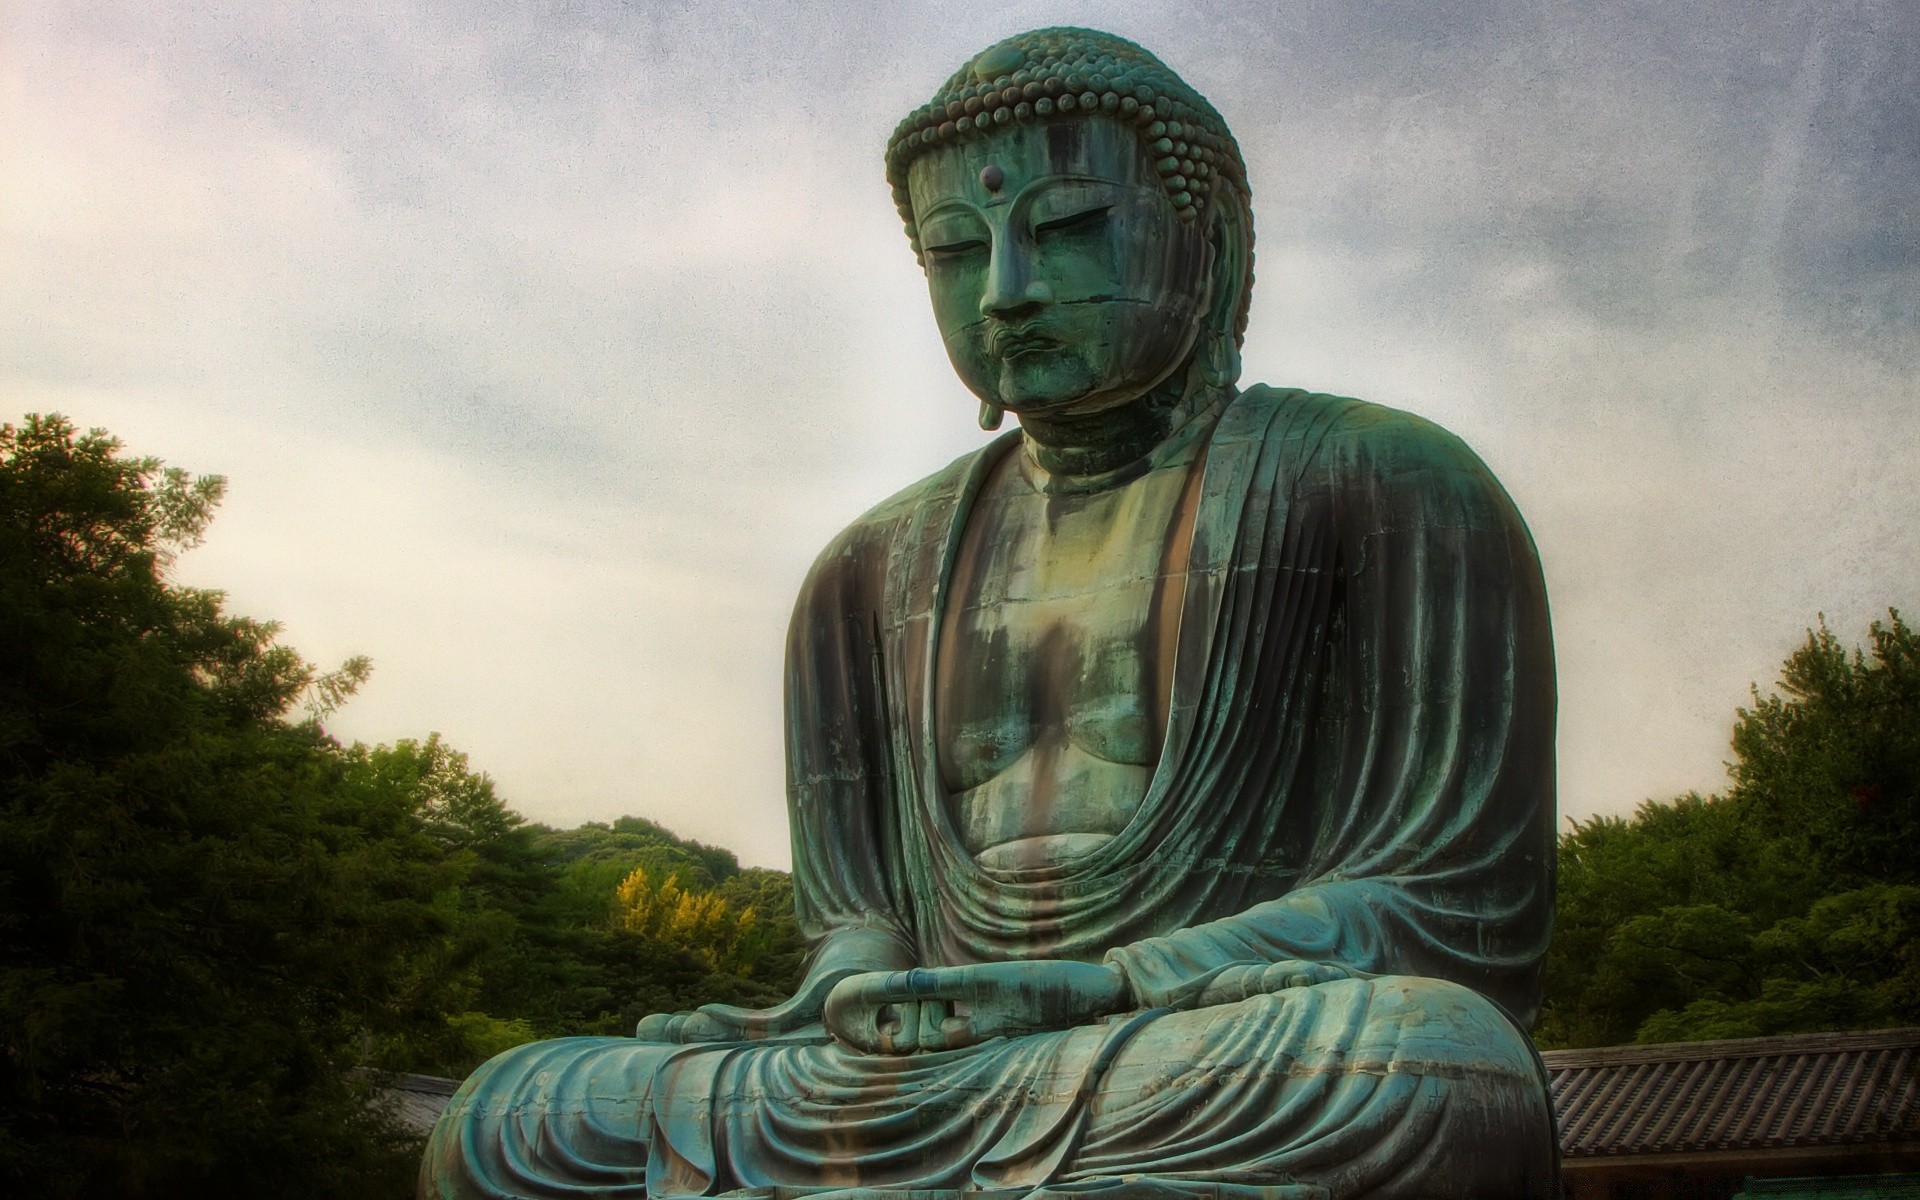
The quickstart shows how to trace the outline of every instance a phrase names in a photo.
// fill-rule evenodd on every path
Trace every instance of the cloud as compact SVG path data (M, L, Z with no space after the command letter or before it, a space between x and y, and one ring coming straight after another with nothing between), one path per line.
M1225 112L1249 155L1261 242L1248 376L1362 395L1440 419L1482 452L1528 515L1548 570L1562 672L1562 811L1579 816L1718 781L1731 712L1823 609L1844 635L1920 593L1916 340L1919 20L1911 6L1417 4L928 6L612 4L16 5L0 95L0 400L11 412L59 408L181 466L230 475L233 496L186 575L229 590L238 609L285 620L291 642L319 660L371 653L376 679L338 719L342 734L384 740L442 729L530 816L563 823L636 811L765 863L784 862L778 666L787 607L812 554L859 510L979 442L971 403L947 368L877 164L887 130L973 50L1031 23L1094 23L1151 46Z

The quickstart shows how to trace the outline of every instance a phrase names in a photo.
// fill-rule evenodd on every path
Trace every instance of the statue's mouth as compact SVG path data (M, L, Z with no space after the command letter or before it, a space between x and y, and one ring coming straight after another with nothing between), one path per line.
M992 340L996 354L1004 359L1010 359L1023 354L1058 348L1059 342L1055 339L1029 329L1019 329L997 333Z

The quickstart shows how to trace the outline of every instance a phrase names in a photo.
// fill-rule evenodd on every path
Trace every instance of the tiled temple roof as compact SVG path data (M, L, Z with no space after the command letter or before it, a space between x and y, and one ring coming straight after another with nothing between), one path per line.
M396 1106L395 1114L402 1126L410 1132L423 1137L431 1131L457 1087L457 1081L437 1077L413 1074L400 1074L387 1078L384 1093Z
M1920 1027L1857 1033L1825 1034L1558 1051L1545 1053L1565 1158L1862 1145L1920 1141Z

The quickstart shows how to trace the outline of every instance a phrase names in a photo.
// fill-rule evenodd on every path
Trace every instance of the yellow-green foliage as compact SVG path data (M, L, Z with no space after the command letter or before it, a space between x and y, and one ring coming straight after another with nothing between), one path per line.
M690 948L712 968L738 968L746 965L742 957L756 923L756 912L752 905L736 910L716 892L684 888L675 874L655 883L644 867L635 867L619 884L614 897L614 921L618 928Z

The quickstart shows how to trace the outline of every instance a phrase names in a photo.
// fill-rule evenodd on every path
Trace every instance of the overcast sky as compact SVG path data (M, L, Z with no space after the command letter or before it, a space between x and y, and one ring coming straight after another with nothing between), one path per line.
M1057 22L1101 26L1146 44L1213 101L1246 149L1260 240L1246 379L1358 395L1437 419L1477 448L1521 505L1546 563L1561 674L1560 811L1575 818L1722 782L1732 712L1822 613L1850 641L1890 604L1920 613L1920 5L1576 2L843 4L433 2L184 4L160 0L10 1L0 56L0 418L56 409L179 466L230 477L229 501L180 577L227 591L235 610L284 622L286 641L323 663L368 653L375 677L330 726L341 736L383 741L441 731L528 817L561 824L639 813L768 866L787 862L779 724L780 652L791 597L818 547L869 504L981 443L973 402L948 368L880 169L885 134L970 54L1017 29Z

